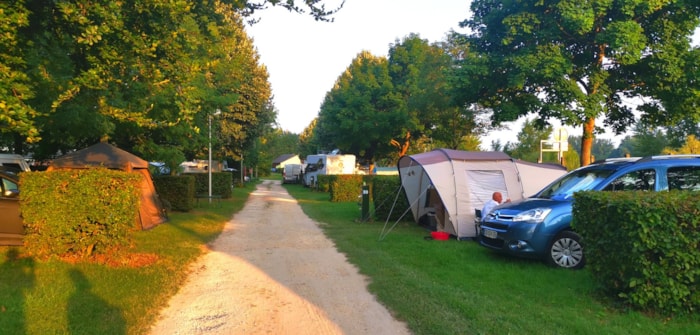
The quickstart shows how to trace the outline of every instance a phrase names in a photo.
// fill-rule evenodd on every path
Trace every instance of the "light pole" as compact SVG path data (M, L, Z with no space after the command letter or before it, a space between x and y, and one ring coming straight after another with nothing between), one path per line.
M208 197L210 204L212 201L212 142L211 138L212 134L212 116L216 116L222 114L219 108L213 115L209 114L209 139L208 162Z

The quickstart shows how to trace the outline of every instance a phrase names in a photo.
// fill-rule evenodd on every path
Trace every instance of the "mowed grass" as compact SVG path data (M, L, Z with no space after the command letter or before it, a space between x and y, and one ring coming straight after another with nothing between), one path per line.
M203 203L189 213L171 213L169 221L147 231L140 231L135 234L134 248L128 251L130 262L146 264L142 266L121 264L107 265L90 262L73 264L58 260L38 261L23 255L23 247L0 247L0 334L146 334L156 319L160 310L183 283L189 271L188 265L204 252L206 244L216 238L232 215L242 208L246 199L255 186L250 183L243 188L235 188L232 199L222 200L220 205Z
M430 233L412 221L398 223L385 237L382 233L394 226L394 222L357 222L361 215L358 203L330 203L328 193L315 192L297 185L286 185L287 189L299 202L306 214L320 222L325 233L358 269L370 279L369 290L401 320L405 321L414 334L585 334L700 334L700 317L696 315L674 318L666 318L628 310L599 295L589 272L585 270L575 271L551 268L538 261L512 258L499 255L479 246L474 241L441 241L425 239Z

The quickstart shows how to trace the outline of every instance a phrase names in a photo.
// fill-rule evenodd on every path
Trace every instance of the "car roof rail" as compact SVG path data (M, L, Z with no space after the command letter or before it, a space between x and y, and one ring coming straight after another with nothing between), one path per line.
M682 158L689 159L696 158L700 158L700 154L680 154L678 155L659 155L647 156L641 159L640 161L645 161L663 159L669 159Z
M616 157L614 158L606 158L601 160L597 160L592 163L593 164L599 164L615 162L633 162L642 159L641 157Z

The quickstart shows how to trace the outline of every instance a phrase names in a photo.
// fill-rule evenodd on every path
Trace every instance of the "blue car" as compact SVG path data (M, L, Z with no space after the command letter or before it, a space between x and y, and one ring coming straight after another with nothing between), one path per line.
M671 155L640 158L625 158L604 160L572 171L555 181L533 196L517 202L507 203L497 207L488 214L481 223L479 241L480 245L497 251L516 256L541 259L553 266L574 269L581 269L585 263L584 249L580 237L571 227L573 194L578 191L626 191L633 190L656 191L679 190L700 190L700 155Z

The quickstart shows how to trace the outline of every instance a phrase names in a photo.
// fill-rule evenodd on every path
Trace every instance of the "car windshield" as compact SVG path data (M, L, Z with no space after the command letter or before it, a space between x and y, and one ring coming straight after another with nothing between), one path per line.
M590 190L596 186L610 175L614 171L607 169L590 169L586 170L576 171L567 175L553 183L538 193L536 197L540 198L566 200L572 197L575 192L579 191Z

